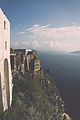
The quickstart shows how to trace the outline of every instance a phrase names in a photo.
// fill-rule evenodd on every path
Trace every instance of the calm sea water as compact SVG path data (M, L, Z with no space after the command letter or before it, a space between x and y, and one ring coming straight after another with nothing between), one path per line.
M63 99L65 103L65 111L71 116L72 120L80 120L80 55L76 54L61 54L55 53L39 52L39 59L40 57L41 64L44 69L44 70L49 69L50 69L50 73L49 73L53 78L57 86L60 91L61 96Z

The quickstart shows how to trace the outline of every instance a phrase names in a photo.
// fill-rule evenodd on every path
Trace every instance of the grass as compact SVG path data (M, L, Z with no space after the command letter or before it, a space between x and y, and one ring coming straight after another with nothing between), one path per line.
M13 98L12 105L9 110L8 110L1 116L0 117L1 120L61 120L61 115L64 110L64 108L62 106L62 102L63 102L60 96L58 89L57 89L55 84L52 80L48 75L45 75L44 79L42 83L38 80L32 79L32 77L28 74L27 73L23 76L19 73L13 76L13 85L14 83L13 92ZM58 97L56 100L57 95Z

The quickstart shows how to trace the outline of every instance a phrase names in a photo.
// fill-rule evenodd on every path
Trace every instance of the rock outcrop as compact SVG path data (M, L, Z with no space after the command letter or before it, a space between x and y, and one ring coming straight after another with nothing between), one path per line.
M34 64L37 64L37 62L36 63L32 62L30 63L31 59L33 62L36 57L39 61L38 55L37 57L36 52L34 56L32 53L29 53L29 54L25 55L25 59L23 60L29 61L25 63L29 65L26 72L25 70L24 74L21 74L21 70L20 72L18 68L16 72L13 72L13 85L14 83L13 92L13 100L11 108L2 115L4 116L1 116L1 119L6 120L70 120L70 118L65 112L64 107L64 103L56 86L53 79L42 71L43 75L43 78L41 75L41 70L40 61L38 64L40 66L39 69L35 69L38 70L36 72L35 70ZM21 65L21 57L16 64ZM21 55L19 50L19 53L17 53L16 58L17 60L18 55ZM28 55L28 60L27 60L27 55ZM31 68L30 68L32 65L33 69ZM35 76L35 71L36 73L36 75ZM32 52L31 50L30 52ZM22 54L22 51L21 52ZM31 63L31 66L30 65Z
M37 80L33 78L27 73L24 74L24 76L18 73L17 74L13 76L14 87L13 90L13 100L12 105L10 109L4 113L3 118L3 120L64 120L62 114L63 116L64 111L64 107L63 105L64 103L60 96L60 94L54 82L49 76L45 74L44 77L43 81L39 81L37 78Z
M11 68L13 75L15 73L16 74L18 72L23 74L23 76L25 72L30 73L34 78L43 79L43 69L42 69L40 64L40 60L38 56L37 51L32 50L20 49L11 49L11 53L10 51L11 55L10 54L11 58Z

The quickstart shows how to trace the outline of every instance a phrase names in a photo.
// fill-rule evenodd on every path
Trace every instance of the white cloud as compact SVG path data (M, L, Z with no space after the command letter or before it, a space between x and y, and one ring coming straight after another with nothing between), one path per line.
M30 45L30 42L28 41L24 41L22 42L20 43L27 46Z
M32 42L32 46L34 46L34 48L38 48L40 46L37 40L35 40Z
M80 26L76 26L76 25L64 27L56 28L50 27L50 25L41 26L39 25L36 25L32 26L33 27L28 29L28 30L31 34L32 32L32 35L36 36L36 38L40 38L41 39L44 44L45 42L44 46L45 47L46 47L45 44L48 44L48 48L52 50L57 49L55 50L67 51L71 51L80 49L80 45L79 47L80 41ZM43 40L45 41L44 43Z
M21 35L19 34L25 34L27 32L18 32L17 34Z
M50 43L50 47L53 48L54 46L54 41L51 40Z
M63 51L67 51L67 52L69 51L80 50L80 26L73 25L71 26L61 27L57 28L51 27L51 25L50 24L42 26L37 24L33 25L30 29L29 27L27 30L25 28L25 32L18 32L18 34L21 34L25 36L21 38L20 36L20 40L17 44L16 42L14 43L18 46L28 47L41 50L52 50Z
M13 48L31 48L35 49L39 48L39 44L38 41L34 40L35 41L21 41L13 42L12 44Z
M12 43L14 45L12 46L18 47L19 46L19 42L16 42L16 41Z
M77 36L75 37L80 37L80 26L72 26L66 27L54 28L50 28L49 25L43 26L38 25L34 25L33 27L28 29L30 32L37 36L42 37L55 38L65 38L63 37L68 38L75 36L73 37Z

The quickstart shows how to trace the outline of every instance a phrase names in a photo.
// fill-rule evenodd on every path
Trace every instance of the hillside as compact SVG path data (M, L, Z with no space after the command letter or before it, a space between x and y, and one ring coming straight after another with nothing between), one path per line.
M13 77L13 81L14 85L13 90L13 100L12 105L8 111L4 112L4 113L0 118L0 120L63 120L62 117L62 115L64 112L63 102L61 98L58 90L55 85L55 84L48 75L46 75L44 76L44 80L40 81L34 79L28 74L27 73L23 76L19 73L14 76ZM66 120L66 117L63 119Z

